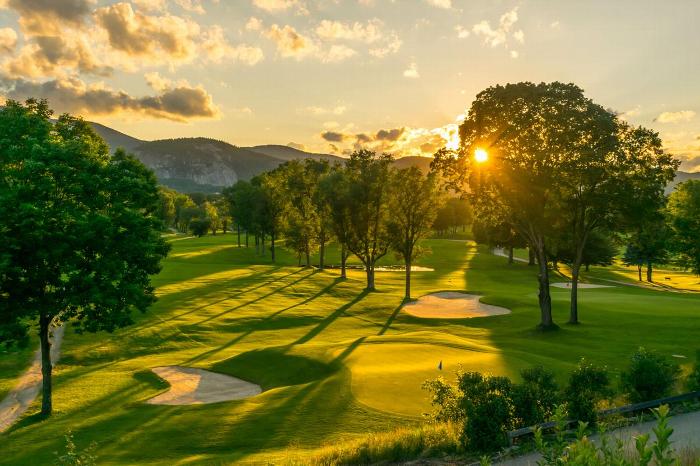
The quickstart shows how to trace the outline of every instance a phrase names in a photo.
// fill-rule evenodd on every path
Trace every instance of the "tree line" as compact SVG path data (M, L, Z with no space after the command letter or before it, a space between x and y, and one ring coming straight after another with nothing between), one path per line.
M248 234L254 238L256 249L263 252L267 242L273 262L278 241L283 236L286 247L297 255L299 263L311 267L311 257L318 252L320 270L326 267L326 247L332 241L339 245L341 278L346 278L346 262L351 253L360 260L365 270L367 290L375 290L375 271L377 262L392 251L403 260L406 270L406 298L410 298L411 265L425 250L417 243L430 234L437 215L445 202L435 173L425 175L416 167L401 169L391 168L392 156L365 150L353 152L345 164L330 165L327 161L307 159L290 161L273 170L255 177L250 181L240 181L224 191L239 236L237 241L241 245L241 230L248 246Z

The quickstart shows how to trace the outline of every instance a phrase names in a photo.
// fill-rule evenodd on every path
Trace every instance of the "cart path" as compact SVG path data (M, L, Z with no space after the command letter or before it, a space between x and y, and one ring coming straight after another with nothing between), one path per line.
M36 351L30 367L20 378L16 386L0 403L0 434L10 428L31 405L36 398L41 388L42 383L41 362L41 349ZM63 338L65 327L61 326L53 330L53 334L51 350L51 360L54 367L60 356L60 349Z

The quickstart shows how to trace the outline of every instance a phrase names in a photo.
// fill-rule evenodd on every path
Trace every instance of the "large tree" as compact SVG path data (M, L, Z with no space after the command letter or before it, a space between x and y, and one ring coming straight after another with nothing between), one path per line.
M424 250L418 245L418 241L428 236L432 231L432 226L441 202L440 191L435 174L424 175L416 166L394 171L392 175L390 209L388 228L392 247L404 261L405 267L405 299L411 299L411 269L413 262Z
M539 267L539 304L541 313L540 328L546 329L556 327L553 322L546 243L553 233L553 226L567 212L561 197L561 178L566 168L567 159L575 155L585 143L580 137L588 123L582 116L588 110L589 102L578 87L570 84L555 83L547 84L518 83L491 87L478 94L460 128L461 145L458 152L438 151L433 165L440 167L458 189L467 189L478 217L506 222L524 238L535 253Z
M570 260L572 279L569 323L578 324L578 278L589 240L597 230L621 230L631 217L652 215L657 205L663 204L665 185L675 177L676 161L662 149L662 143L658 135L652 131L641 127L632 128L607 110L589 101L587 112L580 117L585 120L578 139L582 144L566 158L560 179L567 213L563 218L565 226L563 233L570 242L572 254Z
M83 121L64 114L53 124L47 103L30 100L25 105L9 100L0 111L0 209L2 240L0 247L0 342L7 345L26 341L30 327L37 327L41 345L43 386L42 413L50 414L52 410L50 335L52 327L71 321L78 332L112 331L131 323L133 310L144 311L156 299L149 278L160 270L159 262L167 254L168 246L160 236L159 199L155 176L137 160L121 151L110 157L107 144Z
M346 164L346 172L348 183L348 193L351 205L347 236L347 248L358 257L366 269L367 283L367 290L375 290L375 263L389 251L390 243L390 237L387 228L387 221L389 214L389 204L391 188L390 177L390 165L393 159L390 155L385 154L379 155L369 150L359 150L352 154Z
M325 205L324 209L327 213L328 226L337 240L340 246L341 262L341 279L347 278L346 269L346 262L349 255L348 244L350 240L350 231L351 213L353 209L353 202L350 196L350 185L346 170L341 166L337 165L331 169L331 171L320 179L318 188L317 197L318 202Z
M695 274L700 274L700 180L689 180L679 185L670 196L667 209L669 214L670 225L674 234L672 242L673 248L679 255L683 266L690 268Z

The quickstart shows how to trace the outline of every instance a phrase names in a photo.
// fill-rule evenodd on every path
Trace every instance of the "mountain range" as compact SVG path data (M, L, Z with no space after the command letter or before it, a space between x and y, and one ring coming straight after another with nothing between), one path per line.
M108 144L112 152L121 147L132 153L147 166L154 171L160 183L181 192L198 192L211 193L218 192L240 180L248 180L257 175L275 168L281 164L291 160L302 160L306 159L327 160L331 163L343 163L346 159L331 154L311 153L287 146L279 145L262 145L250 147L240 147L218 140L200 137L144 141L92 121L91 126ZM398 168L415 166L427 173L431 159L427 157L410 156L396 159L393 164ZM700 179L700 173L689 173L679 171L674 181L668 185L666 191L670 193L677 184L688 179Z

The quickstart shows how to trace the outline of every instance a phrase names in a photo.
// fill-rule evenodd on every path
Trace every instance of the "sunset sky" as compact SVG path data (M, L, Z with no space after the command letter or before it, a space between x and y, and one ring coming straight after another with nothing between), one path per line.
M620 113L630 122L659 130L668 149L685 161L682 170L700 169L700 1L405 0L136 0L119 2L99 0L0 0L0 96L7 98L46 97L58 112L69 111L143 139L201 136L217 138L237 145L288 144L307 150L341 154L360 146L406 155L429 155L444 144L455 144L457 122L477 92L493 84L523 81L560 81L577 83L597 102Z

